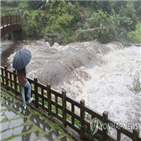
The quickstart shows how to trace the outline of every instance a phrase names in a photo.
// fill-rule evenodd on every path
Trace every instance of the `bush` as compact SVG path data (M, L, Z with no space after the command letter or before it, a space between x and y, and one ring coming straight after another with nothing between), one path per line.
M132 42L137 43L141 43L141 34L140 36L141 30L141 24L138 23L136 27L136 30L134 31L132 31L128 33L128 37Z
M137 71L132 77L132 81L133 79L132 85L127 85L128 89L134 93L136 94L141 92L141 70L139 71Z
M24 36L29 37L42 37L44 32L42 32L42 31L46 25L46 17L43 11L35 10L30 12L29 11L25 11L22 17L22 28L24 35Z
M102 10L97 11L99 12L94 12L92 16L92 17L89 18L85 24L83 28L84 28L84 32L83 30L79 32L77 33L79 33L78 38L78 40L82 41L83 40L87 40L85 41L96 39L96 38L101 42L107 42L113 39L114 35L114 30L115 30L113 17L108 14L107 13L102 11Z
M46 4L46 9L48 9L47 21L48 21L46 26L47 26L45 30L45 34L56 34L62 39L62 43L64 43L65 44L70 42L71 41L75 41L75 29L79 20L80 15L79 10L79 6L77 2L75 3L77 4L73 5L64 1L53 1Z

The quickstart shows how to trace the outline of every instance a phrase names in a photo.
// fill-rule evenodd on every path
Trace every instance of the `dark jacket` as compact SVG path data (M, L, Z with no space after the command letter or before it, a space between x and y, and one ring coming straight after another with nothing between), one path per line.
M20 86L24 86L27 81L26 74L26 68L21 69L23 70L17 70L17 74L19 83Z

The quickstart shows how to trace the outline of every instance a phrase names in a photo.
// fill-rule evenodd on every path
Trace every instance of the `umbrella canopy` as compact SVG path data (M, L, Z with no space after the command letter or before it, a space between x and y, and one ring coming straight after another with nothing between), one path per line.
M13 61L13 68L17 70L20 70L27 66L27 65L30 61L31 57L31 52L29 50L25 49L20 49L15 55Z

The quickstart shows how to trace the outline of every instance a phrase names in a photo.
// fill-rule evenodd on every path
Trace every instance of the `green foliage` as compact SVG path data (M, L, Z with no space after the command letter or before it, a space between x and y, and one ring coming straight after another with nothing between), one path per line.
M71 22L74 17L72 15L68 15L68 13L64 13L66 14L62 14L62 16L59 16L56 21L56 24L58 24L63 27L66 28L71 27Z
M141 77L140 73L141 75L141 70L139 71L137 71L132 77L133 82L132 82L131 86L129 85L127 85L128 89L134 93L136 94L141 92L141 84L140 79L141 81Z
M129 29L129 31L134 30L135 30L137 22L137 18L135 14L135 10L134 7L133 2L129 2L124 6L126 7L122 6L121 7L121 8L119 12L120 17L126 17L127 17L127 18L126 19L126 21L126 23L124 19L125 24L131 22L129 23L131 24L125 25L129 27L128 31ZM127 19L128 17L129 18L130 18L130 20L129 22L129 19Z
M30 7L35 10L40 2L42 1L40 0L27 0Z
M129 32L128 35L129 40L135 43L141 43L141 24L138 23L136 26L136 30L134 31Z
M79 10L79 5L77 3L74 5L71 4L64 1L53 1L48 3L47 3L45 7L46 7L45 13L46 12L48 12L51 13L47 15L47 24L45 30L46 34L54 34L61 38L63 43L65 43L65 44L76 39L74 39L74 34L75 28L79 19L80 15Z
M127 3L127 1L114 1L112 2L113 6L112 6L116 14L119 14L119 12L122 6L123 6L124 8Z
M2 1L2 6L1 11L4 16L8 9L10 14L16 14L19 9L25 11L22 18L22 27L24 36L28 38L35 37L41 37L45 36L49 34L54 35L60 39L63 44L76 41L88 41L96 39L103 43L109 42L113 40L129 40L132 42L139 42L140 40L139 34L136 30L135 32L138 19L141 19L141 2L137 1L132 2L126 1L78 1L72 2L74 1L69 2L64 0L60 1L51 1L47 2L43 0L41 1L13 1L10 0L6 1Z
M25 11L22 17L22 28L24 35L24 36L29 37L40 37L44 35L40 34L43 32L41 32L46 25L46 17L43 11L35 10L30 12L29 11Z
M96 34L98 38L98 40L100 40L102 42L106 42L113 39L114 35L114 29L115 31L114 22L114 18L107 13L108 12L103 12L102 10L98 10L98 12L94 12L91 18L88 19L90 20L88 20L90 28L95 28L94 34ZM87 26L88 28L88 25Z
M29 5L28 5L27 1L2 1L1 6L2 4L1 9L1 14L2 16L7 15L16 15L18 10L27 9L28 9Z
M28 2L26 1L21 1L23 2L19 2L18 7L20 9L25 9L29 7Z
M134 3L134 7L136 10L136 15L139 19L140 21L141 19L141 1L135 1Z
M85 29L89 29L90 27L90 26L87 22L85 23L83 28Z

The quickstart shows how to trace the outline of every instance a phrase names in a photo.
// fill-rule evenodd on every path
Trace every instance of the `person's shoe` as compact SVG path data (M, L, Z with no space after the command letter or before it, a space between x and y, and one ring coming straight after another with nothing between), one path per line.
M25 104L24 109L26 109L26 105Z
M32 96L29 101L30 104L34 99Z

